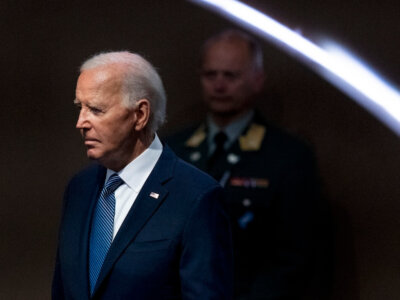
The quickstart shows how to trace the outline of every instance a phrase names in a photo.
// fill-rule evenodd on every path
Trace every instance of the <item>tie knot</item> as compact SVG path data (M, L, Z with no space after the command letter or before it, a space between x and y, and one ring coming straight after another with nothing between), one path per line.
M119 177L117 173L114 173L114 174L110 176L106 183L104 187L104 190L108 193L113 193L119 186L123 184L123 180Z
M217 148L223 148L224 145L227 139L227 135L222 131L219 131L214 137L214 142Z

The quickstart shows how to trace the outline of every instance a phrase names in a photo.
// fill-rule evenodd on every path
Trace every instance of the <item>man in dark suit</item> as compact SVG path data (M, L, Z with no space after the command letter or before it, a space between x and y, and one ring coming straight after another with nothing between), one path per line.
M164 122L166 101L163 85L156 71L148 62L138 55L127 52L110 52L95 56L84 63L77 83L75 104L81 109L76 126L82 134L89 158L99 162L78 173L70 182L65 193L57 256L53 282L52 299L230 299L232 286L232 260L229 225L221 205L221 188L215 180L177 158L171 150L160 142L155 130Z
M202 48L200 70L204 101L208 109L207 119L200 124L169 137L167 141L179 156L215 177L225 188L227 196L227 204L233 232L235 277L235 299L301 299L312 268L312 257L314 253L315 237L314 233L317 187L314 157L312 153L304 143L270 124L254 109L255 101L263 86L264 76L261 48L253 38L245 33L235 30L228 30L210 38Z

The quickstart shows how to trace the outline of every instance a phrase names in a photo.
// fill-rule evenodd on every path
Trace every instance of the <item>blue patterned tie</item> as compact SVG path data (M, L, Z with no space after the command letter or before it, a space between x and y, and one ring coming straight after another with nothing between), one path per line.
M121 178L115 172L108 180L102 190L95 209L94 219L93 217L90 239L89 266L90 286L91 294L93 294L94 288L103 263L111 244L113 237L113 233L115 209L115 191L123 182Z

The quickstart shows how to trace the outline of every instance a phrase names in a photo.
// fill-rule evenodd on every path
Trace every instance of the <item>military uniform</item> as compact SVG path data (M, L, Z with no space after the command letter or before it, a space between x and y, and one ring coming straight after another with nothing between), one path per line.
M267 123L257 112L239 137L212 166L207 167L208 147L207 138L208 130L205 123L167 138L167 142L180 157L214 176L225 188L227 199L227 208L232 224L235 260L235 289L236 299L298 299L311 266L310 264L314 249L315 201L317 197L314 155L303 143L281 130Z

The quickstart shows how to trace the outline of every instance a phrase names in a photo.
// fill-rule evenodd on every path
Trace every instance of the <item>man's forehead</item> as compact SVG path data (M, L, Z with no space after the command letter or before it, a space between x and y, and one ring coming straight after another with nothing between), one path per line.
M239 59L235 59L232 57L225 57L218 60L218 59L205 60L201 68L204 73L204 71L225 72L242 72L246 70L251 66L251 62L247 60Z
M108 67L98 67L93 69L83 70L81 73L78 80L78 84L81 83L86 83L101 84L106 82L113 78L113 74L112 70Z
M119 91L120 86L122 81L122 77L119 69L115 68L111 66L107 66L103 67L99 67L82 71L78 79L77 86L77 94L81 90L86 89L90 90L107 89L115 92Z
M242 69L248 66L251 62L251 58L249 49L247 44L242 41L220 41L210 46L206 52L204 56L203 63L203 68L211 68L232 70L237 69Z

